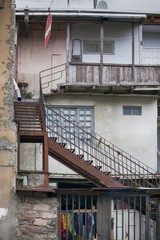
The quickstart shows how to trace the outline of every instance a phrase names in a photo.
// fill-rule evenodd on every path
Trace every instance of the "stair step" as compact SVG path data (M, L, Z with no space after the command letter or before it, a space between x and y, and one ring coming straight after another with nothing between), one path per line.
M77 156L82 159L84 158L84 155L82 154L78 154Z
M43 127L39 126L40 127L33 126L35 127L30 126L26 127L24 126L20 126L19 129L26 129L24 130L29 129L41 129L42 131Z
M95 166L96 169L100 170L102 167L103 166Z
M37 119L38 120L34 119L35 120L32 119L28 120L22 119L24 120L21 119L17 120L19 119L15 119L20 123L41 123L41 121Z
M63 147L67 146L66 145L66 143L59 143L59 145L61 145Z
M57 137L51 137L49 138L56 142L57 141Z
M34 115L32 114L38 115L36 114L41 114L41 111L39 110L28 110L24 109L23 111L19 111L15 110L15 115L22 115L27 114L31 114Z
M108 171L104 171L105 174L108 175L111 173L110 171L106 172Z
M93 162L93 160L86 160L86 162L88 162L90 164L94 163Z
M68 149L68 151L71 151L69 152L74 153L75 149Z
M40 123L33 123L35 122L25 123L27 122L21 123L22 122L18 123L22 126L42 126L42 124Z

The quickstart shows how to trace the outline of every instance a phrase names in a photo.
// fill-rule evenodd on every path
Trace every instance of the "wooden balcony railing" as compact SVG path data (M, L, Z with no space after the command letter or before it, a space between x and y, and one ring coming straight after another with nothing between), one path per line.
M103 67L102 80L102 84L113 85L111 84L118 85L123 85L121 84L128 85L159 85L160 83L160 66L153 66L137 65L133 67L132 65L128 65L108 64L104 64ZM99 78L100 68L99 64L91 63L70 63L69 68L69 75L68 82L71 83L78 83L97 84L95 85L100 84Z

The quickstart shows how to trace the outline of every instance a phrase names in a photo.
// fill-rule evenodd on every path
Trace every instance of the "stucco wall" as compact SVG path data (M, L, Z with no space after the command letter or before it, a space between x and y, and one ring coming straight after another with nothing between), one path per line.
M135 157L142 162L156 170L157 168L157 103L156 99L152 98L140 97L116 97L84 96L63 96L56 96L52 98L52 100L47 99L47 102L55 105L80 106L94 106L94 114L95 118L94 122L95 132L96 132L114 144L121 148ZM131 115L129 116L123 115L123 106L142 106L142 115L136 116ZM59 168L52 162L53 169L50 169L50 171L56 172Z
M49 43L48 48L45 48L44 40L45 34L45 30L42 26L38 25L33 25L32 28L29 28L29 36L25 38L25 32L23 29L23 25L21 31L19 28L17 56L18 54L17 65L17 73L18 71L17 80L19 82L27 82L28 86L25 90L33 93L36 99L39 95L39 72L46 69L53 67L66 62L66 24L61 24L59 25L53 25L53 28ZM48 77L48 78L43 80L49 81L54 78ZM54 88L54 84L49 86ZM47 75L52 73L50 70ZM53 77L59 77L54 75ZM56 85L58 82L56 80Z
M13 95L14 93L12 80L13 78L14 68L14 26L15 22L14 13L14 1L4 1L4 8L0 9L0 60L0 239L2 240L11 239L15 239L15 216L14 218L15 210L14 204L15 185L16 163L16 127L13 121L14 116L13 101Z

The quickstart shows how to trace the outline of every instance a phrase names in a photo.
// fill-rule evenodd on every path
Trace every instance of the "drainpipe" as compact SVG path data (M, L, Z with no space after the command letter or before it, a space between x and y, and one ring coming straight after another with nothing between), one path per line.
M13 79L13 83L15 91L16 91L17 99L19 101L23 100L22 99L20 91L16 82L15 79Z
M122 13L107 13L89 12L80 12L82 11L74 12L58 12L54 11L53 13L51 10L50 14L53 16L64 17L86 17L105 18L123 19L140 19L145 18L148 16L145 14L139 14L135 13L131 14L127 13L126 14ZM29 15L32 16L48 16L48 12L36 12L30 11ZM16 12L16 16L20 15L24 15L24 12L21 11L17 9Z

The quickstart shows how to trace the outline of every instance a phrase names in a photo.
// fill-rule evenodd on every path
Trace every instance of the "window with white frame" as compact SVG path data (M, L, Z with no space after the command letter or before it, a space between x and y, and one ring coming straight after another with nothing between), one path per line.
M142 115L142 107L140 106L123 106L123 115Z
M100 53L100 41L90 41L87 40L83 41L83 52L86 54L96 54ZM115 45L114 41L105 41L103 44L103 53L106 54L114 54L115 52Z

